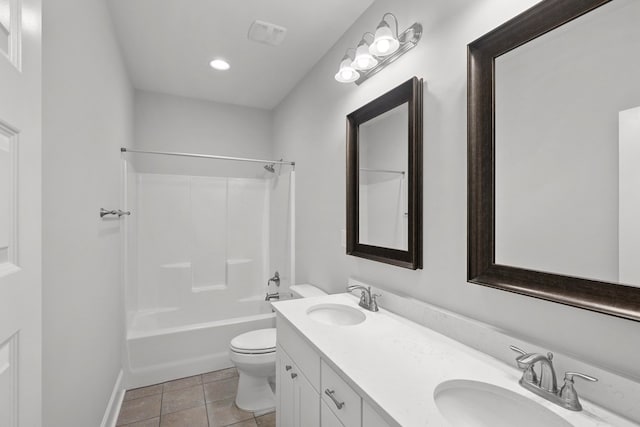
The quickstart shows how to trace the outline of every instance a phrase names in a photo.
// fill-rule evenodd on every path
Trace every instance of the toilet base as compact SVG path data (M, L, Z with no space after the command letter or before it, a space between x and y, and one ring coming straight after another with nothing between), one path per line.
M243 373L239 371L239 378L238 389L235 401L237 407L245 411L254 412L269 412L275 409L275 395L268 381L268 377L254 377Z

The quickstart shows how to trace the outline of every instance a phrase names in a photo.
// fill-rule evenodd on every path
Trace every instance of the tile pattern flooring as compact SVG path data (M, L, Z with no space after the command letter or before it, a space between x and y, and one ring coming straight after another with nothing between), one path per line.
M236 407L234 402L238 381L238 375L235 368L221 370L127 391L119 415L117 426L128 427L224 427L228 426L241 427L275 427L275 412L255 417L251 412L243 411Z

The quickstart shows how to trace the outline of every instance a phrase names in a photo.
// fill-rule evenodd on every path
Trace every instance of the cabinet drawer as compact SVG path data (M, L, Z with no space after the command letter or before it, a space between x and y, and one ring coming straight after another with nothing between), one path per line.
M303 338L299 334L288 322L277 316L277 339L278 343L287 353L306 377L309 381L316 391L320 392L320 357L312 346Z
M339 420L328 407L324 400L321 404L321 420L320 427L344 427L342 423Z
M321 383L322 389L321 393L322 399L330 409L346 427L359 427L361 424L361 398L330 366L326 364L323 359L321 363Z

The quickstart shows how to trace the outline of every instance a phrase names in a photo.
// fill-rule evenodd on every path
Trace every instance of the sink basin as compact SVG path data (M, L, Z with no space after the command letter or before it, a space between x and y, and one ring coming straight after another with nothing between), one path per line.
M324 324L338 326L344 326L355 325L363 322L366 318L364 313L357 309L343 304L319 304L309 308L307 311L307 315L314 320Z
M548 409L525 397L506 389L486 383L466 380L453 380L444 382L437 386L434 392L434 400L441 414L455 427L510 427L514 426L523 427L572 427L569 423Z

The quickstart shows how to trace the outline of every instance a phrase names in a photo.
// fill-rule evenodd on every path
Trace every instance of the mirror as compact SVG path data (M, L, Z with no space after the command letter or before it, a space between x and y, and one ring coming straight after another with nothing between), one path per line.
M408 153L407 144L391 144L390 141L408 141L408 104L403 104L360 125L358 154L359 166L359 241L366 245L385 247L407 251L408 247L408 206L406 181L408 168Z
M422 80L415 77L360 108L347 116L347 254L413 269L422 269Z
M546 0L468 45L469 90L468 95L469 144L468 281L497 288L640 321L640 200L637 189L640 184L637 160L640 155L640 57L635 53L640 45L640 3L635 0Z

